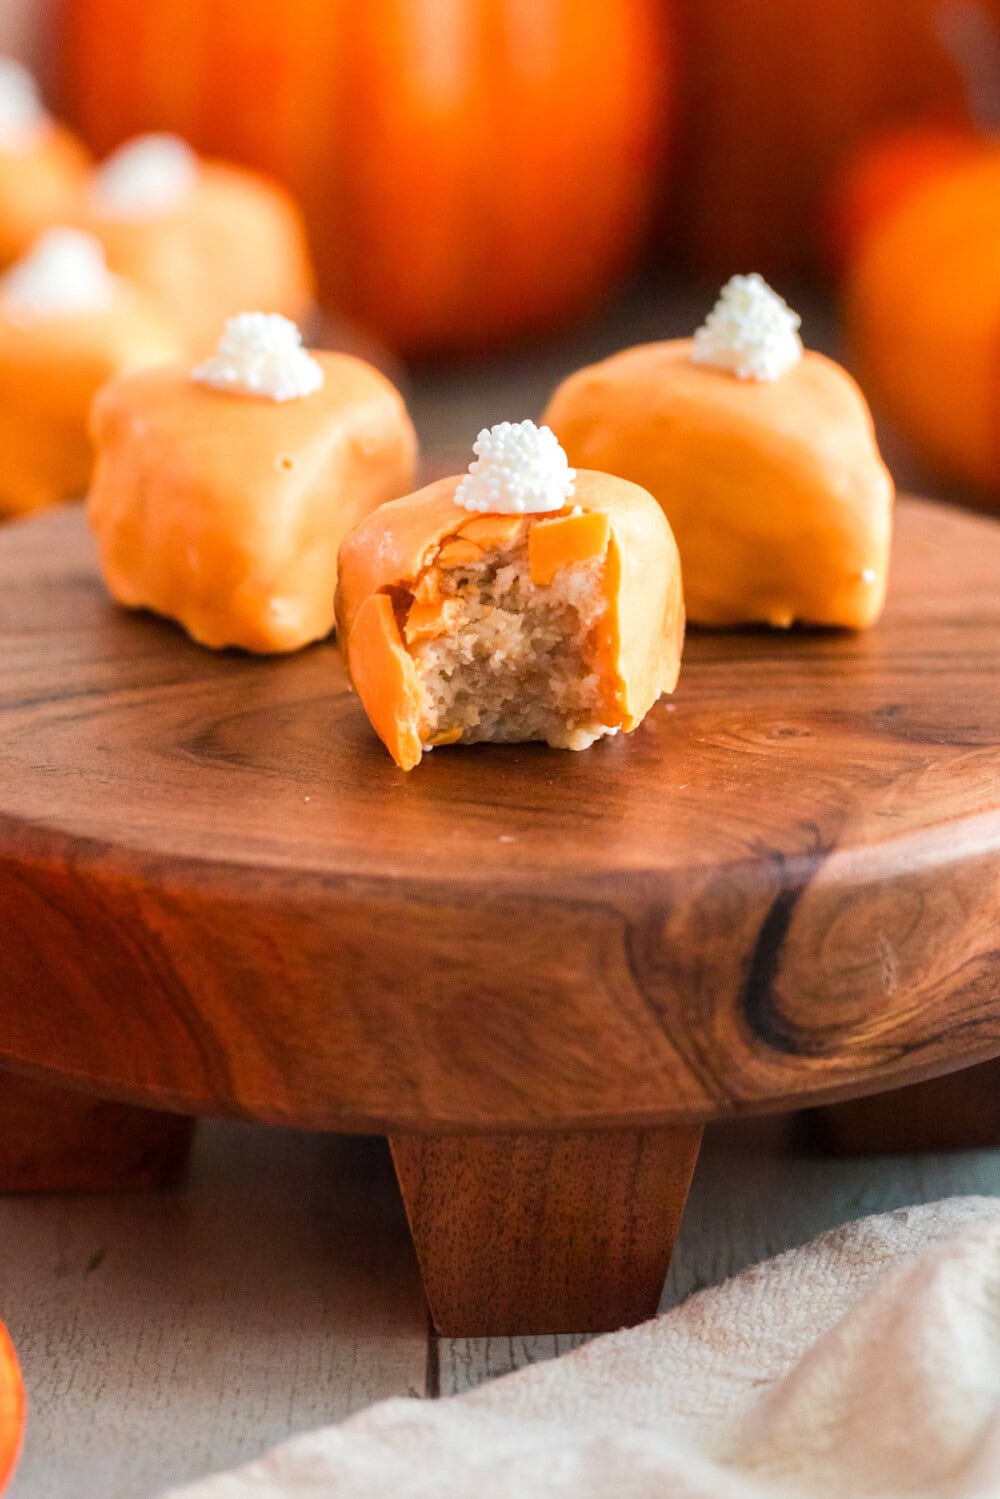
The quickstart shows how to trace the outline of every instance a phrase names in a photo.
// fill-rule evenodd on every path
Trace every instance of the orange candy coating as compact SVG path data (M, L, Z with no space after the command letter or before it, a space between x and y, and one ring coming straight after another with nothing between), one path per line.
M661 502L676 536L682 561L688 618L697 623L724 626L758 621L785 627L794 621L860 628L875 621L884 603L890 550L893 484L877 450L870 413L858 387L841 367L819 354L806 351L800 363L774 382L741 381L726 372L692 362L690 339L634 347L570 376L554 393L543 420L553 428L573 465L603 468L644 486Z
M400 637L391 597L387 593L368 594L359 609L352 628L347 658L353 681L374 729L401 769L410 770L421 760L422 749L419 731L420 693L415 666Z
M92 422L99 458L89 500L89 515L107 585L116 599L130 607L145 607L179 621L197 641L211 647L236 646L263 653L291 651L328 634L332 626L337 550L343 535L376 506L412 485L417 443L401 398L390 382L365 362L346 355L315 353L324 371L324 386L309 397L283 402L217 390L191 380L187 365L146 371L111 382L96 398Z
M521 528L529 527L528 554L533 581L544 584L562 566L603 556L606 612L597 667L605 679L607 724L632 731L657 699L676 687L684 638L684 605L677 548L661 510L639 486L603 473L579 471L570 508L584 512L509 516L473 516L454 503L461 476L450 476L380 508L345 538L340 554L337 605L338 638L353 682L373 725L399 766L409 770L420 760L420 688L405 642L418 637L434 606L434 572L437 564L460 563L476 550L509 544ZM395 607L401 596L418 614L416 629L400 628Z
M84 497L91 477L93 450L88 431L88 415L95 392L109 379L129 369L179 358L184 348L171 321L141 293L122 282L108 308L94 314L12 320L0 311L0 513L25 513L57 502Z

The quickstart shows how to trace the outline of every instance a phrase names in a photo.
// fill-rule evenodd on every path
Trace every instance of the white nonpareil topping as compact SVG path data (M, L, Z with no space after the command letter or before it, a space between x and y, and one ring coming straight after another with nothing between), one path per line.
M228 320L214 356L192 372L192 379L222 390L283 402L309 396L322 387L324 380L323 368L302 346L301 334L293 322L278 314L246 312Z
M15 151L26 149L33 145L39 134L47 128L49 119L40 99L34 78L24 66L13 59L0 56L0 150Z
M113 301L118 283L107 267L102 245L94 237L72 228L54 228L42 235L28 253L12 266L0 280L0 307L11 321L21 321L97 314L106 310Z
M143 218L165 214L183 203L195 186L199 169L197 156L179 136L163 133L144 135L126 143L108 156L93 176L92 198L96 211L109 218Z
M757 273L733 276L722 289L718 300L703 325L694 335L692 361L727 371L744 380L775 381L794 367L802 359L803 347L798 331L802 320Z
M459 484L454 497L456 504L469 511L500 514L538 513L562 509L574 492L575 470L569 467L566 453L549 427L539 427L530 419L519 423L503 422L480 432L472 448L477 457Z

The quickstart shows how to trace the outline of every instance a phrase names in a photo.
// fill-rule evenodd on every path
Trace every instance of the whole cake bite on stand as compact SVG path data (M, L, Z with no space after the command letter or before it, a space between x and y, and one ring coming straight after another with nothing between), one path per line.
M344 535L376 506L412 487L417 443L400 394L383 375L352 355L305 350L296 326L278 314L245 313L229 321L214 356L201 365L175 364L112 381L97 397L92 416L98 459L87 508L106 582L115 598L129 607L149 609L178 621L196 641L214 648L233 646L260 653L293 651L328 634L333 626L338 547Z
M681 556L688 616L693 623L720 626L760 623L783 628L795 623L860 628L875 622L884 605L891 542L893 483L877 449L871 415L862 393L838 363L801 347L798 318L758 275L733 277L695 337L633 347L572 375L557 388L544 415L575 464L605 469L644 486L660 501L674 530Z
M0 515L24 513L58 502L83 498L90 479L94 456L88 432L89 409L95 393L109 379L125 371L179 358L185 344L170 318L157 303L108 270L100 243L76 229L52 228L0 278L0 492Z
M606 474L573 471L550 429L504 422L480 433L468 475L446 478L380 508L347 537L341 549L337 603L338 638L354 685L376 731L402 769L412 769L430 747L461 743L542 741L555 748L581 750L606 735L634 729L659 697L676 687L684 633L684 611L677 548L661 509L640 487Z

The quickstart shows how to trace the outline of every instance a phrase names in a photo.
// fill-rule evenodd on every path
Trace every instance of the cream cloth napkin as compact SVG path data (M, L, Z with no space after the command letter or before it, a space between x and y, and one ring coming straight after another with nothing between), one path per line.
M560 1359L528 1368L463 1396L439 1401L389 1400L333 1427L290 1440L250 1466L173 1491L174 1499L427 1499L845 1499L873 1495L950 1499L1000 1497L1000 1199L961 1198L860 1220L743 1273L641 1327L603 1337Z

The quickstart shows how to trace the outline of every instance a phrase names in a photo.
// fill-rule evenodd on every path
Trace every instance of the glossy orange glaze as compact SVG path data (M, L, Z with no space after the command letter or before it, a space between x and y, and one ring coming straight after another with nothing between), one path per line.
M24 151L0 151L0 269L16 260L44 230L59 224L73 221L79 210L90 159L81 142L68 130L53 124L41 133L36 143Z
M378 504L408 489L413 479L417 443L400 395L388 381L365 362L346 355L317 352L326 379L314 395L284 403L212 389L190 379L188 365L149 371L112 382L95 400L92 422L99 458L89 500L89 513L108 587L122 604L149 608L179 621L197 641L212 647L238 646L256 652L287 652L328 634L332 626L337 549L344 534Z
M213 352L225 319L247 310L282 313L298 323L308 315L314 299L313 276L301 214L291 199L279 186L245 169L203 160L195 189L177 209L162 215L114 219L86 205L75 222L102 241L110 267L158 299L180 323L195 358Z
M556 390L543 419L553 428L574 466L603 468L644 486L660 501L674 531L681 554L688 619L698 623L725 626L757 621L785 627L794 621L861 628L875 621L884 603L890 552L893 484L877 450L870 412L859 389L840 365L809 351L795 368L774 382L740 381L728 373L692 363L690 339L634 347L571 376Z
M183 351L183 340L159 306L134 289L122 284L109 309L91 315L11 320L0 311L0 513L24 513L65 500L83 498L90 481L94 453L88 430L88 414L95 393L107 380L127 370L178 358Z
M433 626L437 570L454 547L462 548L455 562L463 561L467 532L485 542L495 524L495 541L508 544L520 527L529 527L529 559L534 536L543 530L547 536L537 553L550 579L561 566L605 555L604 578L607 611L597 668L607 680L606 723L631 731L663 692L673 692L679 672L684 632L684 606L677 548L660 509L640 487L604 473L579 471L570 508L581 508L583 516L538 514L521 517L470 517L453 499L461 476L448 477L384 506L349 534L341 547L337 599L338 638L353 681L370 719L399 766L409 770L419 759L419 699L412 694L416 679L401 669L398 653ZM408 614L401 632L391 600L400 600ZM377 631L373 625L372 599L380 599ZM433 742L444 743L457 737L447 731ZM411 631L408 618L415 606L418 615Z

